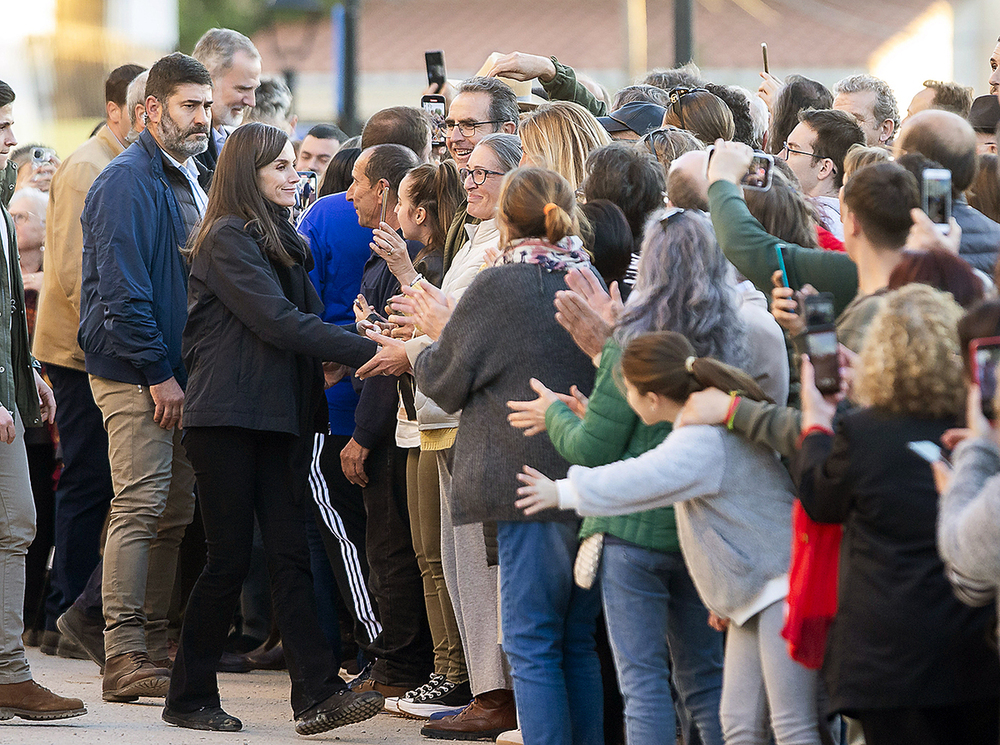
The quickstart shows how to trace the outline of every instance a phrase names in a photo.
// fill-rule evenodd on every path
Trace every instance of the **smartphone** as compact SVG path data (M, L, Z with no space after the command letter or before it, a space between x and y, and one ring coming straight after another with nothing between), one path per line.
M952 183L951 172L946 169L927 168L922 171L921 188L921 205L923 210L930 218L939 232L946 235L950 229L950 222L952 211Z
M781 274L783 287L789 288L790 285L783 256L783 250L784 246L780 243L775 243L774 248L776 253L778 264Z
M296 186L296 209L301 211L307 208L316 201L318 190L318 174L312 171L297 171L300 179Z
M745 188L760 191L766 191L771 188L773 164L773 156L756 149L747 172L742 178L740 184ZM707 148L706 174L715 149L714 145Z
M970 358L972 365L973 381L980 386L981 394L981 405L984 416L992 422L997 418L993 403L997 390L997 367L1000 362L1000 336L974 339L970 343Z
M766 42L762 42L761 46L763 61L763 71L769 74L768 51Z
M442 50L433 50L429 51L425 51L425 61L427 73L428 85L432 86L436 85L440 87L444 85L446 79L445 74L445 68L444 55Z
M809 329L830 327L834 326L835 321L834 308L834 296L830 293L818 293L802 296L800 304L806 325Z
M428 94L421 97L421 107L427 114L431 120L432 130L432 146L441 146L446 144L446 139L444 125L446 110L446 101L444 95L432 94Z
M951 466L950 460L947 456L942 448L938 444L928 440L922 441L912 441L907 444L907 448L929 463L933 463L937 461L942 461Z
M817 390L824 394L834 394L840 390L840 381L838 359L838 343L835 329L831 327L819 329L807 328L806 337L806 348L815 373L815 383Z

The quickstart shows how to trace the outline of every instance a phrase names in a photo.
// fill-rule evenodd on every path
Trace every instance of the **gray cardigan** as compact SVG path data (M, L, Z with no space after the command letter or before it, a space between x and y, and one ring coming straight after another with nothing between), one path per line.
M1000 597L996 591L1000 578L1000 456L997 445L987 438L974 438L961 443L954 453L954 471L950 488L940 497L937 529L938 551L945 564L946 572L959 599L969 605L980 606L995 600L1000 611Z
M437 341L419 354L413 369L418 388L449 414L462 409L454 452L453 489L450 502L454 524L495 521L577 521L575 513L550 511L529 519L514 507L518 474L526 463L555 479L565 475L568 463L558 454L547 436L528 437L507 422L507 401L535 399L528 381L534 376L554 391L568 392L573 383L589 394L596 374L590 361L555 320L554 298L556 291L566 289L564 271L549 272L534 264L510 264L481 270L463 295Z
M674 504L681 549L699 595L708 608L725 619L749 605L771 580L789 572L791 508L794 490L787 472L771 449L753 444L719 426L694 425L675 429L660 445L635 458L595 468L572 466L565 481L559 482L560 509L574 509L581 515L615 515Z

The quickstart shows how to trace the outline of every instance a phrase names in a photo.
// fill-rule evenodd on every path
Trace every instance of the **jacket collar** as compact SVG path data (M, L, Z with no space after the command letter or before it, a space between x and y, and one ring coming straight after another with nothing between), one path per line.
M110 129L106 124L99 129L95 138L102 142L112 154L112 157L115 157L125 149Z

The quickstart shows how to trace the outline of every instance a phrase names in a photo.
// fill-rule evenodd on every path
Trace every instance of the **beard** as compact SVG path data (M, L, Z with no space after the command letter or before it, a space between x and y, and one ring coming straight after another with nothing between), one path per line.
M209 135L209 128L207 124L199 124L183 129L171 118L166 107L163 107L161 119L157 126L164 149L170 152L183 154L187 157L193 157L206 151L208 147L208 138L191 138L196 134L204 134Z

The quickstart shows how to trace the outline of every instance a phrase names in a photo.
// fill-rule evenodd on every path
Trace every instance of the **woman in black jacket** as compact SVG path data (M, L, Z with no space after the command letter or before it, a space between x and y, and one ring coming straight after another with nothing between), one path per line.
M953 594L935 543L938 500L930 465L908 446L915 441L938 443L946 430L955 426L965 402L956 326L962 310L947 294L921 284L911 284L886 296L884 307L870 325L857 365L852 396L862 405L841 418L835 435L831 429L835 402L816 391L811 365L802 363L802 444L797 468L798 496L813 521L844 524L839 561L838 606L828 639L823 671L833 709L860 720L867 745L994 745L998 738L998 695L1000 679L997 656L987 643L995 622L990 609L965 607Z
M183 337L183 354L189 377L184 404L185 448L195 470L207 543L207 563L189 598L163 719L170 723L196 729L237 731L242 723L222 710L215 671L250 559L254 513L260 525L267 557L274 607L292 682L291 699L298 734L312 734L366 719L380 711L383 701L377 692L351 693L339 676L336 661L318 624L304 524L309 517L304 494L312 434L327 426L321 359L358 367L375 353L376 343L319 319L323 306L307 275L312 255L288 220L297 181L292 147L283 131L255 122L232 133L220 155L204 220L190 247L189 314Z

